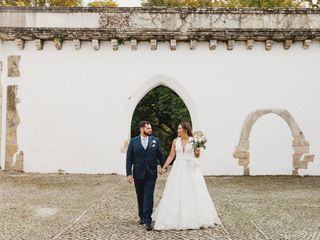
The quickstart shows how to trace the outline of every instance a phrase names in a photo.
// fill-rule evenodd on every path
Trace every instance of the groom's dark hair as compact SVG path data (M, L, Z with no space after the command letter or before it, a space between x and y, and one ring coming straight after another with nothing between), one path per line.
M141 121L139 124L139 128L142 128L146 126L144 125L150 125L150 122L148 121Z

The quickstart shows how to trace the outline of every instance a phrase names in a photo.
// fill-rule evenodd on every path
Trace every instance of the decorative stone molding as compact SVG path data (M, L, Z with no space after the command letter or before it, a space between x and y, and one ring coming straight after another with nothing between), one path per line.
M97 51L98 50L100 49L100 43L98 39L92 39L92 41L93 49Z
M265 44L265 48L267 51L271 50L273 44L273 40L267 39L269 40L266 40Z
M7 73L8 77L20 77L20 72L19 67L21 56L17 55L10 55L9 57L8 55L7 62L8 66Z
M288 39L286 39L283 44L285 50L288 50L291 46L293 42L292 40Z
M308 49L310 47L312 40L310 39L307 39L303 40L303 47L304 49Z
M196 40L192 39L190 41L190 50L195 50L196 48L196 42L197 44Z
M57 38L57 37L53 39L54 44L56 49L59 50L63 49L62 48L62 39L61 38Z
M35 45L37 50L42 50L43 48L43 40L41 39L35 39Z
M78 39L74 39L73 41L75 49L76 50L80 50L81 48L81 41Z
M151 50L156 50L157 48L157 40L156 39L152 39L150 40Z
M227 50L233 50L233 49L235 42L234 40L228 40L227 43Z
M18 86L16 85L11 85L7 87L7 103L6 126L6 142L5 157L5 161L4 170L14 170L23 171L23 153L21 150L16 156L15 165L13 159L18 150L17 137L17 128L20 122L20 119L18 114L16 105L20 101L16 98L17 94Z
M170 49L172 50L176 50L177 45L177 41L175 39L171 39L170 42Z
M128 13L100 13L99 23L99 27L102 28L126 28L130 27L130 21L129 23L130 14Z
M263 116L270 113L274 113L286 121L291 131L293 138L292 145L294 153L293 152L292 160L293 168L292 175L298 175L298 169L308 169L308 163L314 161L314 154L309 154L309 144L306 140L300 128L293 117L287 110L283 109L261 109L252 112L248 115L243 124L240 137L239 143L235 150L233 156L239 160L239 165L243 167L243 175L250 175L249 166L249 139L251 130L256 121Z
M24 48L25 43L24 40L17 38L19 39L15 39L15 42L19 50L23 50Z
M116 39L112 39L111 41L111 45L113 49L114 50L118 50L118 40Z
M136 39L131 39L131 49L133 50L137 50L137 48L138 44Z
M246 41L246 47L251 50L254 42L266 42L266 50L271 50L273 43L283 42L285 49L289 49L293 41L302 41L304 47L307 49L311 40L320 40L320 9L239 9L217 8L172 8L158 7L138 8L59 8L37 7L30 8L26 7L0 7L0 39L6 41L17 41L18 47L23 50L24 41L39 39L47 41L58 37L62 40L56 43L57 49L61 49L62 41L67 40L79 39L83 41L92 41L93 39L101 41L109 41L116 39L121 42L133 39L137 41L148 41L153 40L170 42L173 38L177 42L182 41L208 41L210 50L215 49L216 41L227 42L227 49L231 50L235 41ZM62 21L56 21L52 15L58 13ZM47 21L41 21L44 17Z
M209 40L209 49L211 50L215 50L217 45L217 40Z
M252 50L253 49L254 41L253 39L248 39L246 42L246 47L248 50Z

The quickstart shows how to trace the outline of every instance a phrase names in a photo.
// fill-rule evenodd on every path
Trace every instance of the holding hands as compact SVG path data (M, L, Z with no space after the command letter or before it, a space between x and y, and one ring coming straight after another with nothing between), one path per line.
M159 171L160 176L164 175L166 173L167 169L165 168L161 168Z

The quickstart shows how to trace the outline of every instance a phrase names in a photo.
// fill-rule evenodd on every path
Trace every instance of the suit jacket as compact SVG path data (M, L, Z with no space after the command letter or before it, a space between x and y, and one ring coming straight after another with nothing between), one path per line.
M140 134L139 136L133 137L130 141L127 151L126 162L126 170L127 176L133 175L133 178L139 179L143 179L147 172L152 178L157 178L157 160L158 158L162 168L165 162L163 151L161 147L159 138L153 136L149 136L148 145L145 151L142 144ZM133 173L132 170L132 165L133 167Z

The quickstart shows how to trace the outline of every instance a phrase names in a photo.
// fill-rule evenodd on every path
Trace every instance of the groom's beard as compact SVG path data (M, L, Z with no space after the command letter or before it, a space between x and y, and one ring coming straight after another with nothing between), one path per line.
M144 131L144 134L148 136L151 136L152 132L148 133L149 132Z

